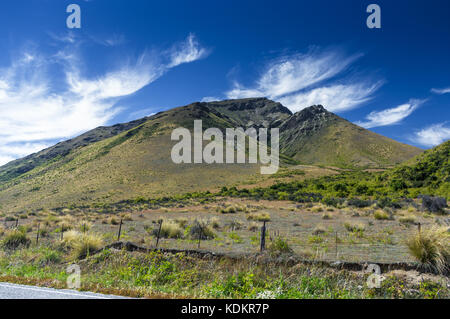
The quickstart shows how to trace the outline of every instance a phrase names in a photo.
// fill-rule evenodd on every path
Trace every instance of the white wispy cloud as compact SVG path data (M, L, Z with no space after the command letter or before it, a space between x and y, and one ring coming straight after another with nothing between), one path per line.
M393 108L387 109L380 111L374 111L367 115L366 120L361 122L356 122L356 124L365 128L370 128L383 126L387 126L396 124L400 122L405 118L409 116L419 107L426 101L424 100L412 99L406 103Z
M174 67L186 63L192 62L201 59L205 57L209 54L209 50L206 49L200 46L194 34L190 34L184 42L174 46L170 53L171 60L167 67Z
M440 123L438 124L434 124L419 131L415 133L415 134L410 140L418 144L428 147L433 147L442 143L450 139L450 127L445 123Z
M221 99L221 98L210 96L208 96L203 98L202 97L201 102L207 102L220 101Z
M319 104L325 106L330 111L335 112L346 111L354 108L370 100L372 95L382 84L381 80L380 82L372 83L365 82L353 84L338 84L316 88L308 91L290 95L277 99L281 103L292 111L296 112L310 106Z
M83 60L76 53L70 50L62 50L56 55L46 55L35 52L25 52L7 67L0 70L0 165L4 163L40 150L62 139L68 138L99 126L104 125L115 115L123 109L117 103L120 98L134 94L163 75L173 67L182 63L186 63L196 60L192 57L183 61L179 60L177 64L155 62L146 54L142 54L135 62L130 62L95 77L85 77L82 71ZM64 75L63 81L50 76L50 70L56 63L64 65L63 69ZM199 51L203 50L193 42L192 49ZM191 34L187 41L193 41Z
M235 80L232 89L226 92L226 96L232 99L264 96L280 102L295 112L315 104L321 104L331 111L343 111L351 109L371 99L371 95L382 85L383 81L369 81L360 78L345 82L341 81L333 83L336 77L341 75L363 54L345 55L341 50L333 49L321 51L316 48L305 54L295 54L270 61L253 86L245 86Z
M450 93L450 87L446 88L440 89L433 88L432 87L431 92L437 94L441 94L439 95Z

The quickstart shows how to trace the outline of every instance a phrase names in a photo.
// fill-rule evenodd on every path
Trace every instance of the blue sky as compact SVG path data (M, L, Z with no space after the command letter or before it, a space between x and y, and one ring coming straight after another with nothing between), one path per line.
M427 149L450 138L450 2L446 0L418 1L409 0L383 1L378 0L306 1L229 1L53 0L5 0L1 2L0 19L0 164L39 150L98 126L123 122L195 101L262 96L281 102L295 112L313 104L322 104L328 109L353 122L394 139ZM69 30L66 25L66 7L73 2L81 6L82 28ZM366 8L372 2L381 6L381 29L368 29Z

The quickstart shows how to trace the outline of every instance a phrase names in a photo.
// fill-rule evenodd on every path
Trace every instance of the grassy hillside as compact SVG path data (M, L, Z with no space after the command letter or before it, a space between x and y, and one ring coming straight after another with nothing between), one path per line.
M221 186L246 182L254 176L259 177L259 165L238 165L174 164L171 160L171 148L176 143L170 140L170 135L173 129L180 126L192 127L194 118L203 118L205 125L217 127L229 126L229 123L208 110L196 105L192 105L155 115L137 127L114 136L73 150L66 155L57 157L40 165L25 173L0 184L0 202L3 209L17 211L41 208L65 207L82 202L86 204L112 202L140 197L157 197L197 190L213 190Z
M0 168L0 204L2 210L22 211L31 209L65 207L75 204L89 205L103 203L110 203L142 197L148 198L166 196L196 191L217 190L221 187L255 183L270 177L260 176L259 165L238 164L230 165L185 164L180 166L172 163L170 153L175 142L170 140L171 131L181 126L192 130L195 119L203 119L203 128L214 127L224 129L228 127L253 126L280 127L281 137L281 159L285 165L300 162L341 166L389 166L418 154L420 150L391 140L358 127L319 107L311 107L293 115L290 111L280 104L263 98L204 103L196 103L157 114L151 117L116 126L99 128L40 152L10 163Z

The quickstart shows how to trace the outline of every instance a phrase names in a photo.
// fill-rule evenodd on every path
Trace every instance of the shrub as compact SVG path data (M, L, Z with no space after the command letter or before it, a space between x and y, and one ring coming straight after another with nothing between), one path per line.
M423 210L435 213L443 212L446 207L447 207L447 202L445 198L441 197L422 196L422 208Z
M376 210L374 214L374 218L377 220L385 220L389 219L389 214L382 210Z
M423 230L411 236L406 243L410 253L416 260L424 266L435 270L440 273L444 273L449 270L450 262L450 244L449 246L450 235L446 228L433 228L431 229Z
M328 213L324 213L326 214L323 214L322 219L327 220L328 220L332 219L332 215Z
M41 254L38 260L39 260L40 263L45 264L55 264L60 262L61 260L61 252L56 250L54 250L48 247L45 247L39 250L41 250L40 252Z
M272 254L277 254L275 255L284 254L292 254L293 252L288 243L285 239L279 236L276 236L271 242L268 248L269 252Z
M16 249L22 246L28 246L30 243L30 241L25 233L18 230L13 230L6 233L5 237L2 242L2 246L7 249Z
M355 198L349 200L348 203L349 206L353 206L359 208L363 208L368 207L372 205L372 202L370 201L363 200Z

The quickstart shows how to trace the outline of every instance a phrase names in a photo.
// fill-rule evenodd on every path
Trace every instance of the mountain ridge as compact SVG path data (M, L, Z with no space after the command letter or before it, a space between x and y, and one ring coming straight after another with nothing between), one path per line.
M100 127L39 152L0 167L0 202L3 207L16 210L41 207L63 207L75 202L114 202L139 196L158 197L162 192L167 195L195 191L213 190L225 186L243 184L261 179L258 164L234 164L228 165L186 164L176 165L170 161L170 151L175 142L171 141L171 133L175 128L184 127L192 130L194 119L203 119L203 128L214 127L221 129L229 127L280 127L281 159L286 163L309 163L342 166L377 167L396 164L389 154L393 152L408 159L422 151L411 146L406 146L358 127L328 111L322 106L312 106L294 114L279 103L263 98L210 102L197 102L181 107L174 108L142 119L109 127ZM362 147L348 158L339 158L340 153L333 153L336 147L341 147L345 153L357 140L373 145L373 150ZM375 154L380 147L390 151L380 155ZM326 161L318 161L322 156Z

